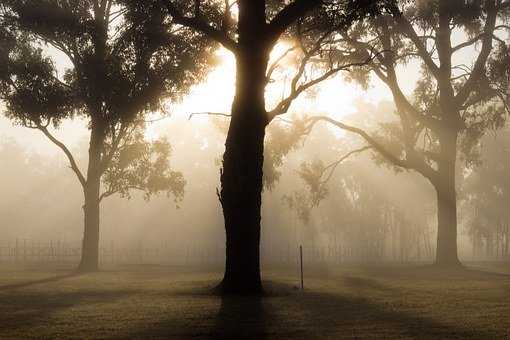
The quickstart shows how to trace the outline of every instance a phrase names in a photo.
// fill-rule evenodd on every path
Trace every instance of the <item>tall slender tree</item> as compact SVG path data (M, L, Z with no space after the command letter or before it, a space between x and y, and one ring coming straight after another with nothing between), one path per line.
M183 196L184 180L181 174L169 168L170 147L165 141L151 145L143 139L145 113L161 109L165 100L176 100L194 83L198 80L206 67L208 46L198 35L163 25L164 13L158 6L150 6L131 8L116 0L44 0L35 2L27 0L1 0L0 4L2 12L1 56L2 60L0 87L2 98L6 103L8 117L24 126L40 130L47 138L64 152L83 189L84 197L84 233L80 271L98 270L99 246L100 204L103 199L117 193L127 196L130 189L140 189L150 195L164 190L178 198ZM82 171L70 149L51 132L51 127L59 127L61 122L78 116L87 121L90 132L87 171ZM66 56L72 66L63 75L59 74L58 64L47 51L49 46Z
M319 121L326 121L340 128L361 136L388 161L398 167L416 171L429 180L437 192L438 230L436 264L444 266L456 266L460 264L457 252L457 226L456 167L460 151L469 151L488 128L501 126L505 113L509 111L509 70L510 60L508 35L509 29L510 2L502 0L470 1L421 0L413 2L402 1L392 8L390 13L366 20L355 27L338 31L338 52L362 58L375 51L382 52L363 69L359 69L356 75L358 79L366 82L372 74L380 79L391 91L396 107L398 124L386 124L384 134L390 137L390 141L328 117L316 117L311 119L312 125ZM412 96L407 96L401 85L405 75L398 67L407 67L412 61L421 66L422 73Z

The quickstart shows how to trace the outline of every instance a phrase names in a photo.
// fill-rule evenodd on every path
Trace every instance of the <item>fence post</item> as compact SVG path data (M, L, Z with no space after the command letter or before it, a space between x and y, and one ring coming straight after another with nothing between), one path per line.
M143 253L142 242L140 239L139 244L139 264L142 264L143 262Z
M111 243L111 261L112 265L115 264L115 250L113 238L110 243Z
M301 290L304 290L304 285L303 268L303 251L302 246L301 244L299 248L300 256L300 267L301 285Z
M28 240L24 239L23 242L23 261L26 265L27 261L27 246L26 241Z

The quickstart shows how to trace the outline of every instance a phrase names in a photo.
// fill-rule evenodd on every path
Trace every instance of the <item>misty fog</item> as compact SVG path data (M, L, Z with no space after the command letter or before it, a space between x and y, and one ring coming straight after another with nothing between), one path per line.
M510 75L510 0L0 0L0 339L289 339L510 339Z
M262 216L262 263L294 263L297 259L297 250L300 245L305 246L305 260L332 263L350 262L361 263L393 262L428 263L433 261L437 228L435 197L432 187L421 177L411 171L402 171L386 165L379 165L376 156L369 152L351 156L337 166L324 186L328 194L315 206L311 205L309 188L299 173L303 164L319 163L325 166L336 161L363 141L347 133L339 133L324 125L312 132L310 136L302 137L295 149L283 157L283 165L270 165L279 174L272 185L264 190ZM167 263L223 263L224 246L223 218L216 191L219 186L220 160L224 150L225 126L229 118L205 117L192 118L181 115L168 117L149 126L151 130L170 141L172 148L171 164L176 170L182 172L186 181L184 198L181 202L162 194L147 200L142 193L134 192L129 199L118 196L105 200L101 215L101 244L107 254L113 246L119 254L118 262ZM0 242L5 245L38 244L61 243L78 250L83 232L82 192L65 159L59 153L39 152L22 145L22 140L10 137L2 140L0 155L3 164L9 164L0 169L1 193L2 236ZM458 171L459 180L468 184L460 196L459 256L464 260L502 260L508 256L509 216L502 197L497 194L497 188L509 186L504 158L498 165L497 155L508 150L508 129L503 129L487 136L480 142L479 151L484 157L474 165L462 159ZM373 117L391 119L392 102L367 103L360 100L356 104L356 112L346 118L355 125L363 126ZM87 151L86 139L79 139L74 150L82 163ZM270 129L293 134L287 122L277 120ZM488 205L493 207L482 216L476 212ZM488 167L499 167L489 176L483 176ZM276 147L278 143L268 139L266 147ZM147 255L139 259L140 249L147 249ZM288 197L294 197L294 205L289 207ZM66 260L78 261L77 255Z

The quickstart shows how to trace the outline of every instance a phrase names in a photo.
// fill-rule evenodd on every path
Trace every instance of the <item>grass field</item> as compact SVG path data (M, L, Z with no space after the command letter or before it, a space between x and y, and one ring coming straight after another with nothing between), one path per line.
M296 289L297 277L293 271L267 270L264 275L267 294L259 298L221 298L212 294L211 289L221 277L221 271L152 266L111 268L95 274L73 275L66 269L26 268L21 269L0 267L0 339L55 338L105 339L146 338L197 339L372 339L454 338L463 339L497 339L510 338L510 265L494 265L470 266L465 270L450 273L427 266L340 267L311 269L306 267L305 292Z

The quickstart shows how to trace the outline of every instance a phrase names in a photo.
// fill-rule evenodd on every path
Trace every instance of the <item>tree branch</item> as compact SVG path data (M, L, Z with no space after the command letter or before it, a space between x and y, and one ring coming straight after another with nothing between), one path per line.
M190 120L196 115L207 115L216 116L231 117L231 114L222 113L208 112L200 112L196 113L191 113L188 119L189 120Z
M323 181L322 179L321 184L325 184L326 183L330 180L338 166L343 162L352 156L356 154L361 153L365 151L373 149L373 147L371 146L364 146L364 147L354 150L341 157L340 159L330 164L323 169L322 173L324 176L324 173L330 169L328 176Z
M333 67L320 76L298 86L298 83L305 71L308 62L315 52L319 50L322 38L315 47L309 52L305 52L305 55L296 74L293 79L291 85L291 92L288 97L284 99L271 111L268 114L270 120L279 115L287 113L293 101L304 92L316 85L342 71L345 71L353 67L360 66L364 66L370 64L375 59L376 59L381 52L374 55L370 55L366 60L359 62L355 62L334 67Z
M434 61L428 51L425 45L418 35L413 26L401 12L394 12L393 15L396 20L401 26L404 31L404 34L412 41L416 48L418 53L434 76L439 80L440 74L440 70L438 66Z
M233 52L237 51L237 43L226 35L225 32L216 29L198 17L188 17L183 15L179 10L172 2L171 0L166 0L165 3L167 9L169 13L172 17L175 22L179 24L196 30L200 32L210 38L221 44L226 48Z
M384 146L362 129L345 124L326 116L318 116L309 118L309 124L306 131L310 131L317 122L324 121L329 123L343 130L354 133L360 136L374 149L379 153L388 161L396 166L410 170L416 170L431 181L435 181L437 176L434 170L429 166L415 157L406 159L402 159L395 155L384 147Z
M75 173L82 187L86 187L86 180L79 168L72 154L68 148L60 141L53 136L49 131L46 126L41 125L37 123L37 128L52 142L62 150L65 154L70 162L71 168Z
M471 74L469 78L464 85L459 91L455 98L457 106L462 106L469 97L479 80L485 73L485 67L493 46L493 33L496 27L497 15L498 12L496 7L494 1L488 1L487 17L485 26L484 28L481 51L477 58Z
M117 134L112 133L112 140L111 145L109 151L103 158L101 162L101 173L104 173L108 168L117 151L119 150L120 142L125 138L128 133L128 130L125 124L121 123ZM136 125L132 126L133 131ZM115 130L115 127L112 129Z
M117 193L119 191L106 191L102 193L99 198L99 202L100 202L104 201L102 200L109 197Z
M290 53L297 49L297 46L293 46L289 48L272 63L268 69L266 76L268 83L270 80L272 79L270 79L275 70L279 67L281 61L287 57Z
M395 165L407 169L412 169L411 165L405 160L401 159L394 155L378 142L375 139L362 129L348 125L336 120L326 116L317 116L309 118L309 124L307 130L310 131L317 122L323 121L327 122L343 130L351 132L360 136L371 146L387 159L389 161Z
M438 121L432 117L423 114L415 108L407 98L400 87L397 80L395 68L393 64L388 62L387 58L382 58L380 53L376 53L376 56L379 61L385 68L386 74L384 74L381 65L376 65L373 59L369 64L377 77L387 85L391 91L397 106L401 106L402 110L407 113L422 124L430 128L437 129ZM362 53L368 58L374 53L375 49L368 43L353 39L344 31L342 35L344 39L358 51ZM405 124L408 119L403 116L399 109L399 115ZM391 50L392 46L386 46L384 50Z
M297 20L309 11L320 5L322 2L322 0L295 0L294 2L288 5L279 12L272 20L269 24L268 29L269 35L273 40L277 40L283 32Z
M470 46L474 44L484 37L485 33L480 33L482 34L477 35L471 39L452 47L452 53L458 52L458 51L462 49Z

